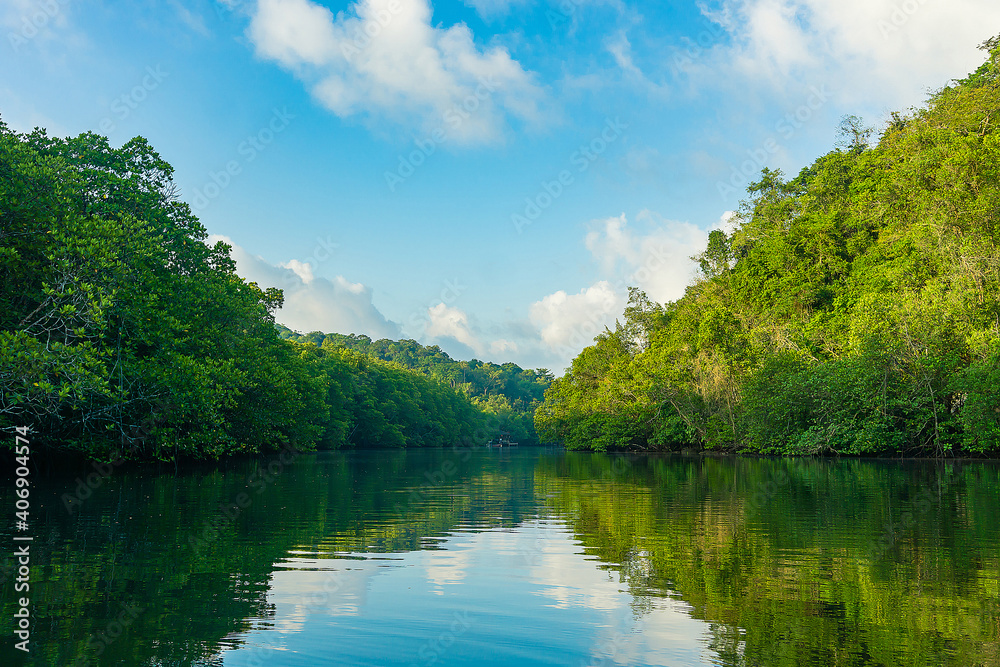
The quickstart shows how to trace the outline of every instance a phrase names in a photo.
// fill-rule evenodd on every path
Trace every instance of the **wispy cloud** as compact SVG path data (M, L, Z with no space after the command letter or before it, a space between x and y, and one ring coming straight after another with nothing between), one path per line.
M527 5L530 0L463 0L464 4L474 8L484 20L490 20L507 15L514 7L521 7Z
M616 63L621 70L626 81L638 86L646 92L660 96L666 96L669 92L669 87L665 84L652 81L634 62L632 51L632 46L625 31L620 31L605 42L605 48L613 57Z
M193 12L186 7L178 0L170 0L170 4L181 21L193 31L203 36L209 36L210 32L206 25L202 16Z

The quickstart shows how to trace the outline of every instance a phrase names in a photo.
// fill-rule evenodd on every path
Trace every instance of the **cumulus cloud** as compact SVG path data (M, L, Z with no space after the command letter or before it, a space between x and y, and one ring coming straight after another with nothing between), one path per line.
M544 297L530 306L530 320L533 330L506 337L519 345L515 350L523 358L542 359L549 368L563 368L606 327L613 329L628 302L627 286L637 286L655 301L663 302L680 298L695 275L696 265L689 257L703 251L707 241L707 232L689 223L665 220L649 211L642 211L636 217L641 226L634 230L624 214L592 222L584 241L605 278L575 293L559 290ZM731 232L733 213L729 210L721 215L716 226Z
M360 0L346 11L336 14L310 0L260 0L247 33L259 56L277 62L306 82L314 96L331 111L342 118L357 116L373 119L384 119L431 134L439 130L449 140L462 145L498 141L509 117L533 123L539 120L538 104L543 94L533 79L500 45L480 49L467 25L459 24L447 28L431 26L432 10L427 0Z
M880 0L726 0L716 9L703 8L703 13L729 31L733 44L715 50L745 81L746 77L770 79L776 85L785 86L790 75L809 83L824 82L840 91L844 102L855 104L873 99L894 108L922 102L915 97L928 87L937 87L976 68L985 57L975 46L996 33L1000 24L1000 6L993 0L954 0L947 2ZM702 66L718 71L719 61L705 62Z
M666 221L648 211L641 211L637 217L646 229L645 233L637 233L629 225L625 214L593 222L585 238L585 244L606 274L617 275L624 284L639 287L653 300L663 302L680 298L693 277L695 265L689 257L702 251L707 243L707 233L688 222Z
M459 308L449 306L442 302L428 309L428 322L426 327L425 334L432 339L452 339L464 345L479 355L484 348L478 336L471 330L468 315Z
M256 283L263 288L276 287L284 291L284 305L276 316L277 320L294 330L306 332L317 330L326 333L365 334L373 338L400 338L400 326L388 319L373 305L371 288L359 283L352 283L339 275L332 280L313 276L310 265L293 260L284 265L275 266L258 256L252 254L223 236L210 236L209 242L223 241L232 246L231 254L237 265L237 273L247 281Z
M564 352L568 349L577 351L589 344L596 335L612 324L624 308L625 298L609 281L603 280L573 295L560 290L531 305L530 312L531 321L539 330L542 341L552 350Z

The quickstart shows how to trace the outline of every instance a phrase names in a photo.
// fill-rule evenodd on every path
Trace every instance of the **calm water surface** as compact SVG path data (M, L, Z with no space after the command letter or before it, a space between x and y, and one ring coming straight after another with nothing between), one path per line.
M280 468L273 460L159 473L116 470L69 514L64 493L76 494L75 475L39 481L33 488L31 596L34 614L29 658L12 648L13 577L3 569L0 665L215 665L227 667L340 665L407 666L536 665L595 666L1000 665L1000 468L992 463L891 463L850 460L746 460L568 453L524 448L519 450L346 452L305 455ZM0 490L3 507L14 508L11 483ZM11 546L11 526L4 525L0 538Z

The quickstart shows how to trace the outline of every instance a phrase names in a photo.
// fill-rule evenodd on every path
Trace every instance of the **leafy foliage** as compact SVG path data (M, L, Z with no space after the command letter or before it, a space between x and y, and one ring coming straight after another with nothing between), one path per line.
M703 273L678 301L660 306L633 289L624 324L603 333L574 360L565 377L553 383L535 417L542 438L577 448L675 449L685 447L796 454L813 453L872 454L894 452L935 455L997 451L998 447L1000 360L1000 115L999 44L991 39L989 60L975 73L934 95L925 108L904 116L896 113L873 147L859 118L848 117L843 121L841 148L821 157L789 181L778 171L765 169L738 213L734 232L712 231L705 252L695 257Z
M225 243L206 244L207 232L177 195L170 166L140 137L115 150L104 137L89 133L68 139L50 138L44 131L16 134L0 122L0 301L6 306L0 310L0 430L27 425L42 450L105 460L207 458L280 449L349 446L441 446L484 429L493 413L527 411L545 387L538 385L534 396L507 406L498 394L483 393L480 405L441 379L377 360L340 346L316 346L281 340L275 328L274 313L282 304L282 292L242 281ZM537 378L513 380L506 365L495 380L519 389Z
M366 335L324 334L318 331L302 334L298 334L279 324L277 328L282 338L318 346L330 350L349 350L414 371L455 389L467 396L478 409L490 417L499 431L509 434L512 439L520 443L537 444L539 440L534 428L533 417L536 407L541 404L545 390L552 381L552 376L547 369L526 370L512 363L496 364L475 359L468 361L454 360L437 346L423 346L413 340L394 341L386 339L373 341Z

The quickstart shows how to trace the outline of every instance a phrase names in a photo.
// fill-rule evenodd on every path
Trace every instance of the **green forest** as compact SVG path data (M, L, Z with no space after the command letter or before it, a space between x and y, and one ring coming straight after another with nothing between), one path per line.
M0 314L0 429L28 426L39 452L107 460L173 460L257 453L291 447L303 450L349 447L434 447L487 440L506 430L526 442L535 441L531 414L552 377L546 372L524 371L516 366L455 362L435 348L346 336L297 336L274 322L283 293L240 279L226 243L206 244L207 232L181 198L172 179L172 168L140 137L115 150L105 137L90 133L67 139L53 138L41 130L19 135L0 122L0 301L6 305Z
M839 145L791 178L766 167L737 212L732 233L714 230L698 260L700 274L678 301L659 305L634 288L622 319L577 356L564 376L552 383L534 420L542 440L564 442L569 448L662 450L686 448L776 454L903 454L921 456L980 455L1000 450L1000 44L992 39L981 46L990 56L977 71L933 94L923 108L894 114L876 141L857 117L844 118Z
M545 390L552 382L554 376L546 369L523 369L513 363L496 364L475 359L468 361L455 360L437 346L424 346L411 339L396 341L385 339L373 341L366 335L313 332L301 335L279 324L277 326L280 338L331 350L351 350L385 362L390 362L419 373L461 391L484 413L493 417L500 430L518 443L539 444L533 422L534 411L542 402Z
M205 229L180 197L169 166L142 137L116 149L96 133L61 140L40 130L20 135L0 122L0 344L0 429L28 426L44 450L100 459L173 460L301 448L442 446L472 439L482 442L506 431L522 443L559 442L570 448L664 450L687 448L769 454L980 455L1000 449L1000 137L1000 42L983 44L990 57L977 71L932 95L924 108L894 114L876 142L859 118L845 118L838 146L791 178L766 167L736 214L732 233L714 230L698 260L699 277L676 302L658 304L634 287L622 319L575 358L563 377L555 380L547 370L452 359L437 347L344 334L296 333L274 322L283 293L239 278L227 244L207 245Z

